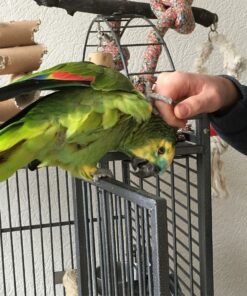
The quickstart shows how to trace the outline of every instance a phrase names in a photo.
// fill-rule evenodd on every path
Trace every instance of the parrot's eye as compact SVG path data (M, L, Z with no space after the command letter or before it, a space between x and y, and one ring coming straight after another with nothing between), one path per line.
M158 151L158 155L163 155L165 152L165 148L163 147L159 147Z

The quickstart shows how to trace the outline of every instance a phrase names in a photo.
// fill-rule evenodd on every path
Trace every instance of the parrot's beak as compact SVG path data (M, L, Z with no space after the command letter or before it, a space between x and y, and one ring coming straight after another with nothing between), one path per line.
M146 178L148 177L157 175L160 171L160 168L156 165L151 163L144 159L136 157L134 157L131 162L132 164L133 169L135 170L134 174L138 177L142 178Z

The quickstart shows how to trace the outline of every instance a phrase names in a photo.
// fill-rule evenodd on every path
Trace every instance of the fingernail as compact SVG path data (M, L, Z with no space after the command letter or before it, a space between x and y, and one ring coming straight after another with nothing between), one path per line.
M156 90L156 86L157 86L155 82L152 87L152 91L155 91Z
M178 117L181 119L185 119L189 117L189 111L188 107L184 104L179 104L181 105L177 105L176 109L177 108Z

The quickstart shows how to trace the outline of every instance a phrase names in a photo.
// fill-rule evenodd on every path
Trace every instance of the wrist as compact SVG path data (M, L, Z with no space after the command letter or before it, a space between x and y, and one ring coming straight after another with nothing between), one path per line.
M237 87L233 81L226 76L222 76L218 78L220 78L223 84L222 99L222 104L221 108L223 109L227 109L235 104L241 97L241 95Z
M224 75L218 77L220 80L221 84L220 99L221 102L218 109L214 112L212 114L217 117L221 117L226 115L237 103L240 99L241 99L242 95L238 87L238 83L239 83L236 79L230 76Z

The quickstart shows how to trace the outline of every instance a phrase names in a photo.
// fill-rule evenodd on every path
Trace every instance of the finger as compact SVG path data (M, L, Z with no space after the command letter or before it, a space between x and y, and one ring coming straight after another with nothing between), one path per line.
M153 91L161 95L169 97L172 97L173 99L177 97L177 87L174 87L173 79L172 79L171 75L173 75L173 74L165 72L161 74L160 74L156 82L153 87Z
M188 83L188 74L186 75L185 73L181 72L164 72L158 76L158 78L156 82L155 89L154 91L160 94L165 96L170 97L176 102L179 101L185 97L189 97L189 93L188 93L190 89Z
M174 107L170 105L168 105L163 102L159 101L155 101L155 103L154 104L158 111L159 111L160 115L166 123L172 126L176 127L181 128L185 127L187 120L177 118L174 113Z
M174 113L176 117L177 118L181 120L189 119L190 118L201 113L208 112L209 112L210 108L211 108L207 102L209 101L200 95L196 95L188 98L177 104L174 108Z

